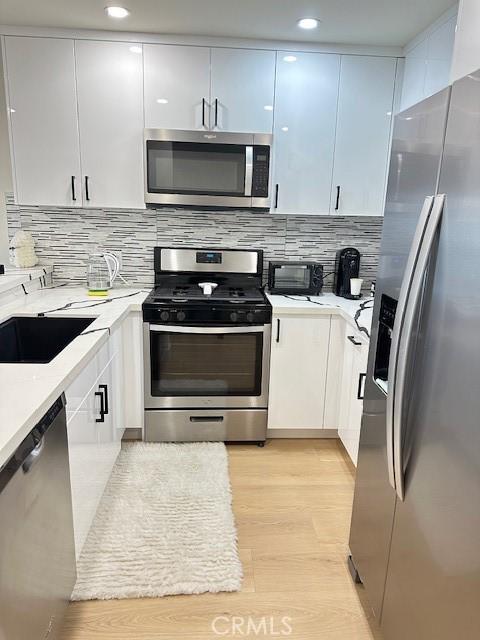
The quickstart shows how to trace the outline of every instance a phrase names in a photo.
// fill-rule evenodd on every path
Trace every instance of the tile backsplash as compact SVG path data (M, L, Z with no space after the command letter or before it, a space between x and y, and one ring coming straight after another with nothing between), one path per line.
M368 289L376 274L381 235L382 219L377 217L349 217L288 215L257 213L246 211L210 212L168 208L139 210L101 209L77 209L17 206L10 195L7 199L7 218L10 238L19 227L30 231L36 242L36 250L41 264L54 264L54 281L65 280L79 282L85 282L86 264L89 254L97 249L121 252L122 266L121 273L131 285L149 286L153 285L153 246L173 246L238 247L264 249L265 273L270 260L315 260L324 264L325 274L333 271L336 250L350 245L358 248L361 254L360 276L365 279L364 288ZM333 275L326 278L326 290L332 287Z

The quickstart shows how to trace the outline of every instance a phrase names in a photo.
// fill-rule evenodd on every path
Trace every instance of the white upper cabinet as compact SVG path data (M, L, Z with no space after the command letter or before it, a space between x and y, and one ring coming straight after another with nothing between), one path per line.
M17 203L27 205L81 206L80 161L74 62L74 44L72 40L63 39L28 37L5 37L4 63L7 70L6 77L7 95L14 166L13 172Z
M255 133L272 133L273 119L275 72L275 52L243 49L213 48L211 54L211 128L223 131Z
M278 184L277 212L290 213L315 213L320 214L329 212L337 110L337 102L340 66L340 56L331 54L278 52L277 57L274 146L274 185Z
M82 40L75 42L79 127L80 132L83 200L84 206L107 207L144 207L143 169L143 83L142 48L137 44L118 42L102 42Z
M144 85L145 107L145 127L150 128L180 129L189 130L209 128L210 78L210 49L205 47L148 44L144 46Z
M453 8L446 12L439 20L428 28L407 45L406 50L401 99L401 111L448 86L451 73L457 21L457 10Z
M383 215L386 179L389 155L393 102L396 68L396 58L342 55L341 66L331 202L331 212L340 215Z

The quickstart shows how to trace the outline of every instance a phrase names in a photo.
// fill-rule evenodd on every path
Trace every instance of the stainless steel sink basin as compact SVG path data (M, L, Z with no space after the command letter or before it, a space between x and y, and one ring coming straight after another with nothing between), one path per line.
M93 322L96 318L61 317L14 316L0 324L0 363L47 363L54 359L71 341L79 335Z

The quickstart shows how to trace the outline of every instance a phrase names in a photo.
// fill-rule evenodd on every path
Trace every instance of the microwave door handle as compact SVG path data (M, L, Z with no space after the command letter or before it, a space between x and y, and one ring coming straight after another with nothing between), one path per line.
M244 195L250 197L251 197L252 193L253 169L253 146L245 146L245 174Z
M394 407L396 403L397 388L396 381L401 336L414 272L426 228L434 200L434 196L427 196L425 200L417 223L400 290L391 341L390 356L388 371L388 389L386 403L386 446L388 475L390 484L396 491L396 480L394 466L394 440L395 424Z
M397 496L400 500L404 501L405 491L403 460L403 447L404 439L403 426L405 422L405 404L404 400L411 340L415 324L415 314L422 292L425 275L442 216L445 198L444 194L439 194L434 200L418 255L411 284L408 304L405 310L403 325L398 352L393 418L394 430L393 434L394 470Z

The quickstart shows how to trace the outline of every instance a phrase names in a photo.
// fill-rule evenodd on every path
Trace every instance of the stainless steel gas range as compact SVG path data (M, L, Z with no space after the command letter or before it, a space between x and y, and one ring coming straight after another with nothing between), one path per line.
M271 325L271 307L262 290L263 256L261 251L250 250L156 247L154 251L155 287L143 305L145 381L145 441L250 441L263 443L266 437Z

